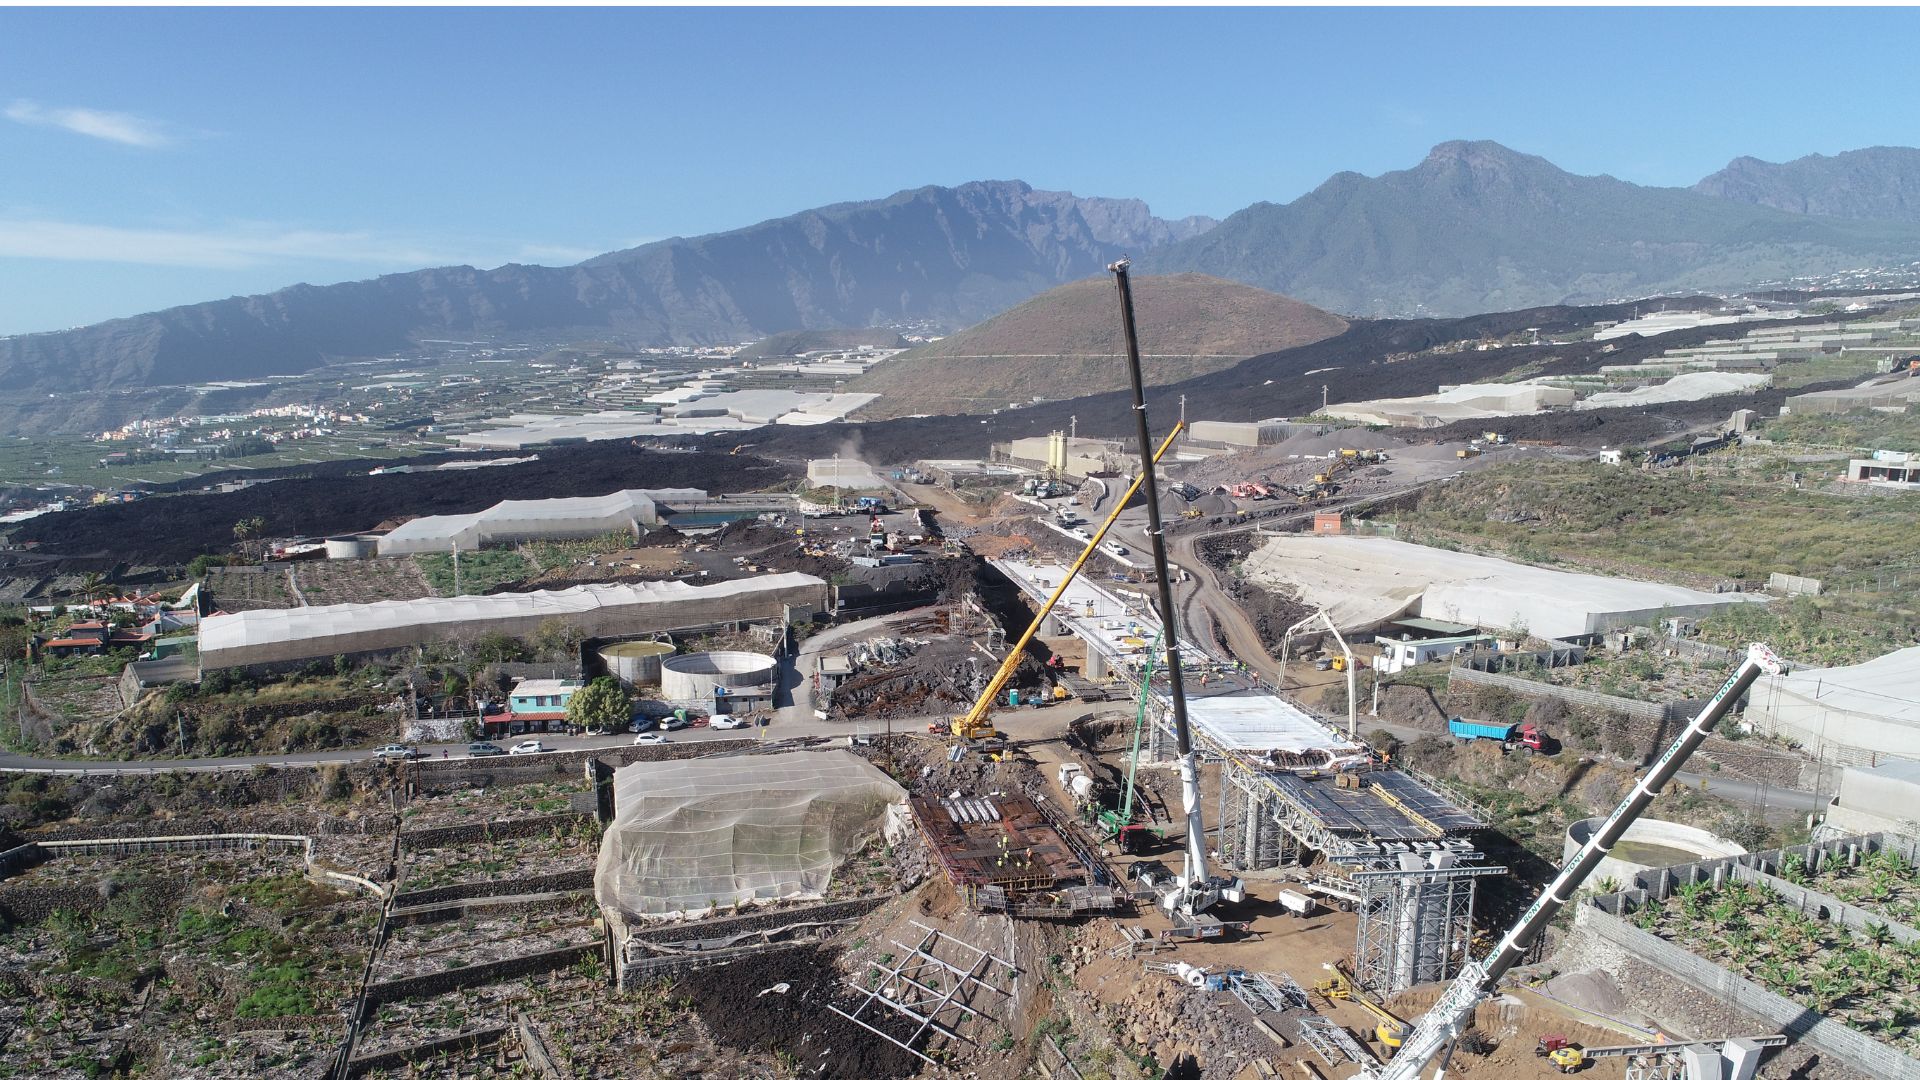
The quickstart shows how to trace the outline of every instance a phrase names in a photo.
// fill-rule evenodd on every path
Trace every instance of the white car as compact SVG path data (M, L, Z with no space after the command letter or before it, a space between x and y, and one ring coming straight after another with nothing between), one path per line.
M632 745L639 746L647 746L664 744L670 742L666 737L656 732L645 732L635 736Z
M527 755L548 752L549 748L545 747L540 740L525 740L512 746L507 752L511 755Z
M710 721L708 727L713 730L733 730L752 726L751 721L745 718L724 715L713 717Z

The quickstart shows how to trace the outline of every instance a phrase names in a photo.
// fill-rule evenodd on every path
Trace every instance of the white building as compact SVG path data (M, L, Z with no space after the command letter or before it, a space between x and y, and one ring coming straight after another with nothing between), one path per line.
M1338 625L1358 629L1416 614L1425 619L1527 632L1546 638L1582 637L1617 627L1651 625L1662 616L1700 617L1740 603L1763 602L1765 597L1743 593L1711 593L1672 585L1566 572L1386 539L1319 535L1272 537L1243 562L1246 574L1261 584L1294 591L1303 603L1325 608Z
M1767 678L1756 684L1749 698L1746 721L1767 735L1789 738L1822 760L1867 763L1886 755L1920 758L1920 647L1915 645L1854 666L1800 670L1787 675Z
M407 522L377 540L377 551L380 556L477 550L488 544L537 539L587 538L617 531L634 532L659 523L659 503L669 500L704 501L707 496L703 490L684 489L626 489L602 496L540 500L508 500L475 514L427 516Z

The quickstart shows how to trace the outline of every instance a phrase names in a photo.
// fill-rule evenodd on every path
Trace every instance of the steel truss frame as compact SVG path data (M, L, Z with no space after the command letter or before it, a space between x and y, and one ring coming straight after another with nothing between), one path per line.
M1361 894L1355 955L1355 979L1381 996L1396 993L1418 983L1451 980L1469 958L1476 887L1479 878L1508 874L1505 866L1478 865L1435 868L1362 870L1351 875Z
M827 1007L835 1013L938 1068L940 1063L915 1047L932 1032L972 1045L973 1041L956 1028L965 1019L999 1022L1005 1018L992 1015L990 1007L998 1001L992 995L1011 1002L1011 993L988 979L1000 976L1010 979L1018 975L1018 968L1010 962L951 935L915 921L910 924L926 933L914 947L892 940L904 953L889 965L869 959L869 967L880 976L871 987L848 983L863 999L849 1012L830 1002ZM915 1026L912 1034L900 1039L861 1017L870 1007L889 1009ZM937 983L951 982L943 991Z

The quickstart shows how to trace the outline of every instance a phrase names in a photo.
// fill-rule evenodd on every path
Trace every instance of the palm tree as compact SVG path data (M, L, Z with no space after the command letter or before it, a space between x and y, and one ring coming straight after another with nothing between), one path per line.
M79 588L91 607L100 598L111 595L115 591L102 572L90 571L83 575Z
M233 535L245 552L252 556L256 554L253 543L264 531L266 524L263 518L257 516L236 521L233 527Z

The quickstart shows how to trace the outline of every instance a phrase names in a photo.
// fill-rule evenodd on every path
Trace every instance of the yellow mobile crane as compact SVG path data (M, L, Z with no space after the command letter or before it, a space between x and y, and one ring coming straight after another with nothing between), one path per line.
M1389 1054L1399 1049L1412 1030L1409 1024L1372 999L1357 985L1343 966L1337 963L1322 965L1329 973L1329 977L1315 985L1315 990L1328 1000L1352 1000L1377 1018L1374 1035Z
M997 737L999 733L993 728L989 715L990 710L1020 661L1028 645L1078 573L1096 550L1119 515L1147 478L1144 470L1121 495L1056 588L1037 612L1028 628L1012 648L982 693L968 712L952 719L949 728L953 737L969 740ZM1155 466L1183 430L1184 424L1176 424L1152 457Z

